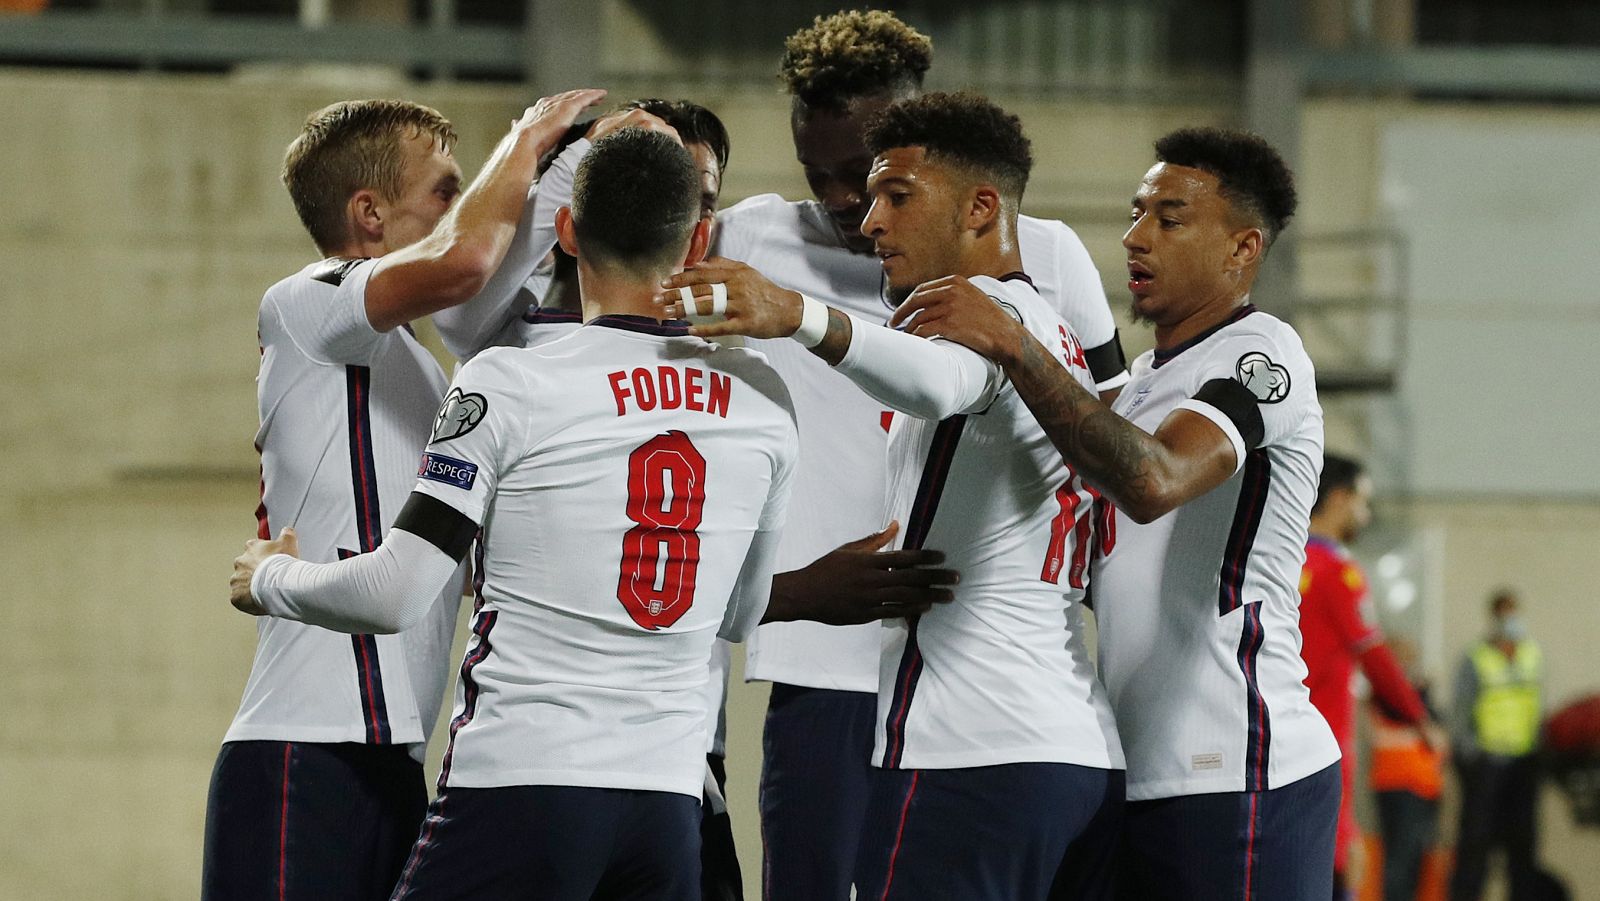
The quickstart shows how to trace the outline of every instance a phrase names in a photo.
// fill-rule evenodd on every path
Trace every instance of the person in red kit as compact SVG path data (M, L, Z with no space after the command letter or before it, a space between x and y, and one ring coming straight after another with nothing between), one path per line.
M1302 655L1308 669L1307 684L1313 705L1322 713L1337 738L1342 751L1343 791L1335 857L1335 898L1351 898L1360 881L1359 834L1354 818L1353 791L1355 781L1353 672L1358 664L1372 687L1376 701L1401 722L1415 727L1432 744L1427 710L1385 642L1372 611L1365 574L1346 547L1370 521L1371 484L1359 462L1328 453L1325 458L1309 526L1309 537L1301 582L1300 625L1303 637Z

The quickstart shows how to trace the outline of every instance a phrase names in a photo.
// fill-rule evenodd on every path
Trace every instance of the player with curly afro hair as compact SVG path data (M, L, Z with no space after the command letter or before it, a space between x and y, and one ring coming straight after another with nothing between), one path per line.
M845 244L858 253L871 253L871 242L858 231L865 212L865 180L872 156L861 141L865 124L891 103L917 95L932 61L932 39L883 10L850 10L816 18L811 26L794 33L786 42L779 76L792 97L791 124L797 155L809 185L838 228Z

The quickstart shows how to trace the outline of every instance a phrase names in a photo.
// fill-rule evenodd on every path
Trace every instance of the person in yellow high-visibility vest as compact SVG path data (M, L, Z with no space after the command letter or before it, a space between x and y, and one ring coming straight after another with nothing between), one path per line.
M1537 858L1538 745L1542 712L1543 659L1538 645L1528 638L1515 593L1503 588L1490 597L1492 625L1489 635L1466 651L1456 675L1452 722L1452 742L1462 797L1455 867L1450 889L1451 901L1476 901L1482 895L1490 853L1497 847L1505 849L1512 901L1536 898Z

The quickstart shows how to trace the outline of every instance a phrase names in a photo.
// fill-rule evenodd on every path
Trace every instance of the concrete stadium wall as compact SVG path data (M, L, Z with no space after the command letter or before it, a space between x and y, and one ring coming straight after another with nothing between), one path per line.
M11 808L0 829L0 897L142 899L195 896L208 770L242 689L254 639L253 624L226 606L228 563L255 527L255 309L263 288L313 258L277 176L282 149L309 111L343 96L406 96L435 105L458 124L462 165L471 174L528 98L507 87L414 87L366 72L264 73L228 78L0 71L8 127L0 141L13 176L0 229L0 401L8 428L0 433L0 569L7 596L0 608L0 789ZM1525 587L1535 633L1547 642L1556 696L1593 686L1587 651L1600 632L1592 602L1575 587L1600 583L1592 550L1600 539L1600 512L1591 504L1534 500L1522 502L1428 501L1415 508L1413 522L1442 536L1444 643L1453 653L1476 631L1484 592L1505 581ZM1227 119L1222 108L1019 103L1040 159L1029 210L1067 217L1086 239L1120 309L1121 233L1127 196L1147 164L1150 140L1177 124ZM1383 124L1408 113L1407 104L1329 101L1307 108L1301 229L1332 229L1369 223L1379 214L1377 141ZM805 193L787 140L786 106L766 90L701 97L725 116L736 144L725 199L757 192ZM731 703L731 798L752 898L760 875L754 799L765 688L739 685ZM1582 875L1584 858L1561 810L1549 807L1550 859L1571 878ZM1329 445L1361 451L1362 429L1335 417ZM1353 264L1309 272L1306 278L1359 284L1366 276ZM1130 354L1149 344L1148 334L1124 325ZM1579 893L1600 891L1600 878L1589 872Z

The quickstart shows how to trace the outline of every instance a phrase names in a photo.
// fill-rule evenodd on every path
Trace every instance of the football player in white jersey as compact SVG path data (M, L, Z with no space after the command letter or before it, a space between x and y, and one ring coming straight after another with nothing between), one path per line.
M258 533L297 524L308 558L330 561L375 547L404 500L410 466L425 440L447 380L405 324L479 292L505 252L538 159L582 111L605 94L589 89L542 100L516 123L465 194L451 149L456 137L450 123L432 109L401 101L339 102L311 116L286 155L283 177L302 221L325 258L268 289L259 315L262 486ZM345 635L282 620L261 620L249 683L214 767L208 802L202 892L205 898L387 898L425 809L422 748L439 709L461 584L458 579L430 598L427 615L401 636Z
M936 569L942 556L928 550L904 550L891 554L874 553L889 540L887 529L828 552L799 572L782 574L774 587L780 597L806 607L794 613L834 623L863 623L889 609L898 615L906 602L948 600L948 573ZM533 347L576 329L581 320L574 260L557 249L551 262L534 268L529 252L511 255L490 284L505 286L523 282L521 289L487 305L477 301L438 314L434 320L450 348L466 358L479 351L485 335L495 335L487 344ZM716 218L723 171L730 156L729 138L720 120L710 110L688 101L634 100L624 106L653 114L675 129L696 162L701 181L701 217ZM703 826L702 869L706 900L742 898L742 881L727 813L712 813L718 806L710 797ZM731 646L720 639L712 659L712 678L707 684L708 702L715 715L707 760L720 793L725 785L725 702ZM542 179L535 201L545 210L570 191L571 173L591 144L576 127ZM871 423L874 445L882 439L876 417ZM871 407L870 418L881 415L877 403L863 398ZM818 584L830 586L826 593L807 588ZM535 227L547 217L541 212L534 217ZM874 529L864 520L862 531ZM832 609L816 609L820 601Z
M1081 606L1093 536L1093 494L1064 462L998 366L957 343L919 340L772 284L745 264L718 259L667 280L668 312L715 313L680 296L684 288L709 296L708 284L727 294L725 320L696 331L775 339L791 337L881 402L901 411L889 434L887 514L905 523L905 547L937 544L961 573L954 604L883 627L871 795L856 868L856 897L993 899L1108 898L1123 796L1122 757L1109 705L1087 654ZM875 157L868 184L871 204L862 229L873 238L894 301L902 300L923 282L971 284L1030 335L1053 348L1052 359L1087 392L1095 388L1076 337L1027 280L1017 242L1017 212L1033 160L1018 119L972 94L931 94L887 107L865 136Z
M714 254L746 262L771 277L773 282L870 321L882 322L889 312L882 269L860 227L867 208L866 179L872 159L861 138L868 119L896 100L917 95L932 60L932 42L888 11L847 11L821 18L788 38L780 74L792 98L791 122L795 151L816 199L791 202L770 193L750 198L721 212ZM746 676L774 683L764 733L761 803L765 897L773 901L845 901L868 793L877 675L878 627L836 627L800 622L762 626L747 647ZM774 594L831 592L838 581L801 570L839 544L880 526L885 444L890 412L844 377L788 340L756 343L788 382L800 417L802 450L795 497L780 556L781 573ZM1065 224L1023 216L1017 222L1023 266L1044 298L1077 331L1098 386L1110 395L1128 376L1098 273L1078 237Z
M698 181L688 152L664 135L628 128L597 141L577 172L572 208L556 219L563 249L576 258L587 325L569 336L532 349L495 348L463 366L441 410L411 499L377 552L330 565L268 555L251 577L252 561L293 541L256 542L235 579L236 599L251 608L349 630L406 627L451 574L480 529L482 588L460 682L440 789L394 897L699 898L699 820L706 747L704 687L714 637L742 638L765 613L778 534L788 497L797 445L793 410L782 382L757 352L713 346L653 317L652 296L659 279L705 254L710 224L699 216Z
M1310 703L1300 651L1297 583L1323 454L1322 416L1311 362L1292 327L1253 306L1249 293L1263 256L1296 210L1293 176L1274 149L1251 133L1199 128L1176 131L1155 143L1157 162L1145 175L1132 201L1132 223L1124 238L1135 315L1154 324L1156 348L1136 360L1131 381L1109 409L1059 368L1050 351L1004 316L995 316L981 293L955 287L919 295L895 314L912 330L958 340L1000 364L1068 462L1115 505L1114 529L1105 533L1093 580L1101 667L1127 755L1128 812L1120 861L1119 896L1133 899L1327 899L1332 893L1334 840L1340 794L1339 749L1326 722Z

